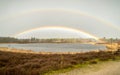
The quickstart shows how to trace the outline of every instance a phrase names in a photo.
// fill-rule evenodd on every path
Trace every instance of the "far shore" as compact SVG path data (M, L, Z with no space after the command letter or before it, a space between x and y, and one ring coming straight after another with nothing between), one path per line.
M1 44L27 44L40 43L52 43L61 44L65 44L70 43L73 44L71 43L75 44L73 43L85 44L97 44L99 43L89 42L90 43L82 42L36 42L24 43L19 43L15 42L17 43L0 43Z

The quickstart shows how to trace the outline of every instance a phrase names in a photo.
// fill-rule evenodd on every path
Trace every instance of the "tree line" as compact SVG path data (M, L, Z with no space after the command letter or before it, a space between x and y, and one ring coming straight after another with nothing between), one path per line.
M0 37L0 43L82 43L91 42L95 42L95 40L90 38L86 39L80 38L54 38L44 39L40 39L32 37L28 39L19 39L12 37ZM103 39L99 39L105 41L109 43L112 42L120 42L120 39L106 38L108 39L105 38L101 38Z

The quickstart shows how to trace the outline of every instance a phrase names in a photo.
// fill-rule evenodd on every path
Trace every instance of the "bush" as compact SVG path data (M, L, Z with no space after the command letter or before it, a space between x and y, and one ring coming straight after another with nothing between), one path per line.
M41 54L30 54L20 53L4 52L0 51L0 75L43 75L43 74L53 70L57 70L65 68L71 67L78 64L85 64L89 62L89 64L97 64L99 60L100 61L106 61L110 59L114 60L119 58L117 57L120 57L120 54L115 52L115 53L108 51L109 52L104 51L96 52L90 52L74 54L48 54L50 55L46 54L47 55Z

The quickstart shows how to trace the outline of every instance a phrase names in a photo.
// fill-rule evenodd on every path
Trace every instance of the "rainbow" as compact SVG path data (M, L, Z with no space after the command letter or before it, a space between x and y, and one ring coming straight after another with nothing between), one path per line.
M69 31L74 32L80 34L80 33L90 38L92 38L96 40L99 40L99 38L95 36L94 35L84 31L77 29L67 27L59 26L43 26L45 27L41 27L35 28L21 32L14 35L13 36L13 37L18 38L21 36L34 31L37 30L39 31L44 30L55 29L63 31L66 30L64 31Z
M8 19L9 22L9 19L11 19L11 18L17 18L23 15L30 14L30 13L35 13L36 12L62 11L62 12L67 12L73 14L83 15L92 18L103 23L108 26L116 30L118 30L120 31L120 27L119 26L114 25L112 23L108 22L101 18L98 18L99 17L93 16L93 15L89 15L89 14L78 10L64 9L62 8L62 9L53 9L53 8L49 8L47 9L47 8L43 8L43 9L34 9L29 11L23 11L17 14L15 14L8 17L7 15L6 17L1 17L0 20L5 20ZM8 18L10 18L8 19Z

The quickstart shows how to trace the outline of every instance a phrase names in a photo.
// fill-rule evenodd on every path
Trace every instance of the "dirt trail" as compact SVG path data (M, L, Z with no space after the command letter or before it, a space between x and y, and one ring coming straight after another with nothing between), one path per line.
M91 65L88 66L88 67L80 69L76 69L69 72L58 74L53 74L56 75L120 75L120 61L109 61L111 62L106 62L101 64Z

